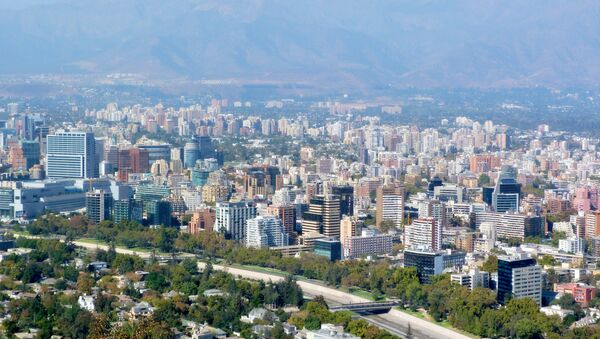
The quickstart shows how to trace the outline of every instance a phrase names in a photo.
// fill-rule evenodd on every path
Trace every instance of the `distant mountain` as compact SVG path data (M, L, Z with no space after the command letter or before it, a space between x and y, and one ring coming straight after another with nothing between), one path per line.
M600 83L600 2L591 0L565 1L552 0L496 1L489 0L457 1L384 0L376 1L328 0L82 0L0 0L0 74L60 73L141 73L156 77L186 77L192 79L276 80L336 84L347 86L392 86L446 87L479 86L488 87L545 86L594 86Z

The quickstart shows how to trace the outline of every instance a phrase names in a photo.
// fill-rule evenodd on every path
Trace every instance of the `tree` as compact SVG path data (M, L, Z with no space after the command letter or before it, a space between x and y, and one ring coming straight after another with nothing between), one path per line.
M490 177L487 174L483 173L479 175L478 182L478 186L481 187L489 185L491 181Z
M487 259L483 264L481 268L482 270L483 271L491 273L493 272L497 272L498 270L498 257L495 255L489 255Z
M80 273L76 283L78 291L85 294L91 294L93 288L95 284L95 280L89 275L91 274L84 273Z
M383 233L387 233L390 231L395 229L396 228L395 223L393 220L382 220L379 226L380 231Z

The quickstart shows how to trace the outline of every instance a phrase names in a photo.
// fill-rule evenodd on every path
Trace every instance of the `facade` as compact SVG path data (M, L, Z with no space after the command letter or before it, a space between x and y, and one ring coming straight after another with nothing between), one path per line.
M596 297L597 291L595 287L588 285L580 283L566 283L555 285L554 291L558 293L571 294L576 302L580 303L583 307L587 307L590 302Z
M116 224L122 221L136 220L134 221L142 222L143 210L141 204L137 201L133 199L124 199L114 200L113 205L113 220Z
M381 227L381 223L385 220L389 220L393 222L395 227L398 228L402 227L404 214L404 198L405 192L403 186L396 184L396 185L377 188L376 198L377 202L376 209L376 223L377 227Z
M99 174L99 163L96 158L95 144L96 145L93 133L85 132L59 132L47 136L46 169L47 178L96 178Z
M492 207L494 211L501 213L510 211L517 212L519 211L519 204L521 193L521 184L516 181L513 174L514 169L507 167L503 167L502 171L499 174L492 196Z
M478 212L476 215L476 226L478 227L483 223L490 223L495 225L497 238L516 238L522 240L529 236L544 236L545 220L543 216L531 216L522 214L487 212Z
M86 193L85 198L87 215L88 219L92 224L96 224L102 221L111 219L113 204L113 198L111 193L101 190L94 190Z
M315 233L322 234L327 237L340 237L340 201L339 196L333 195L320 195L310 200L308 211L303 213L302 224L302 230L303 234Z
M214 224L215 220L215 215L208 207L203 209L195 210L192 215L191 219L188 226L190 234L197 234L201 231L206 231L210 232L213 231Z
M240 202L219 202L216 206L216 217L214 226L214 230L224 234L232 239L239 241L242 241L246 239L246 221L255 218L257 214L257 211L255 203L251 201L242 201Z
M408 268L415 267L416 269L421 283L429 283L432 276L441 274L444 269L443 255L438 252L415 250L404 250L404 267Z
M160 225L168 227L172 225L172 207L170 201L158 200L153 200L151 201L146 201L143 203L144 207L144 218L147 224L152 225Z
M254 247L258 248L263 247L279 247L288 245L288 236L282 224L280 219L274 216L258 216L255 218L247 220L246 235L245 242L247 247Z
M498 257L498 272L497 295L498 301L502 304L506 303L511 298L531 298L541 307L542 276L540 266L537 265L535 260L522 253L511 257Z
M434 251L438 251L441 249L442 239L442 229L435 218L420 218L414 220L410 225L406 225L404 237L404 241L407 248L425 248Z
M393 241L393 236L388 234L367 234L360 236L352 236L342 241L344 253L344 257L349 258L359 258L365 256L369 256L387 254L392 251Z
M456 283L462 286L467 288L472 291L473 289L478 287L489 288L490 284L490 274L487 272L480 271L477 269L472 269L467 273L463 273L451 274L451 282Z
M332 186L331 193L340 197L340 218L344 216L352 216L354 213L354 188L351 186Z
M337 238L329 237L327 238L321 238L315 240L313 246L315 254L328 258L328 260L333 261L340 260L342 257L342 253L341 242Z

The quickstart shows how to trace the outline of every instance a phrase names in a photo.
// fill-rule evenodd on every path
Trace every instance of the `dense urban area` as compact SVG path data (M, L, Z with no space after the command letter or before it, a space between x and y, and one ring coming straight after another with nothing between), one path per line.
M3 336L9 338L409 338L599 338L600 298L597 294L600 272L600 143L595 121L580 119L600 98L596 92L535 90L497 93L405 91L400 99L370 100L342 94L332 98L238 96L162 97L130 87L79 88L77 94L35 100L35 96L8 95L0 97L0 318ZM490 105L491 97L503 100Z

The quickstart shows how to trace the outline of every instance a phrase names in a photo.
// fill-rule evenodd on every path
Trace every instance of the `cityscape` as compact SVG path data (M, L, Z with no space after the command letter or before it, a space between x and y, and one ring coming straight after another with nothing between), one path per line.
M482 18L468 16L462 23L462 50L434 52L403 35L413 35L442 46L444 20L468 13L518 14L520 7L540 9L540 22L517 19L516 27L529 27L532 36L553 34L555 13L526 1L520 5L460 1L461 6L421 2L401 6L375 1L372 5L333 3L226 2L193 0L169 3L126 0L120 3L27 0L20 4L0 1L2 30L22 40L0 39L0 45L8 46L0 70L0 338L274 338L278 339L435 338L600 338L600 95L593 61L581 62L579 71L557 51L564 35L539 43L548 47L540 57L531 46L527 53L537 62L526 63L508 52L490 61L479 55L471 66L462 54L471 50L472 37ZM572 38L572 20L585 21L600 8L594 3L575 5L559 31ZM410 41L429 63L417 64L393 44L378 40L400 32L399 41ZM83 27L78 16L68 25L43 21L55 13L79 13L93 25ZM204 44L201 53L181 42L193 35ZM174 34L172 41L149 27L155 24ZM103 12L117 8L114 28ZM502 15L488 24L498 29L506 21ZM143 46L154 39L161 42L161 50ZM133 22L130 34L119 28L128 19ZM47 50L46 60L35 54L40 45ZM577 60L578 39L568 52ZM139 25L144 26L151 38L140 38ZM50 42L54 37L65 53L58 53ZM307 50L325 49L301 61ZM535 43L512 36L515 45ZM488 45L498 48L506 32ZM178 17L183 33L170 26ZM329 15L328 23L306 28ZM100 50L113 43L115 55ZM598 37L585 29L583 40ZM129 42L132 50L122 48L120 38ZM378 20L392 20L387 29ZM92 58L85 48L96 47ZM75 45L61 46L72 37ZM231 49L241 35L239 49Z

